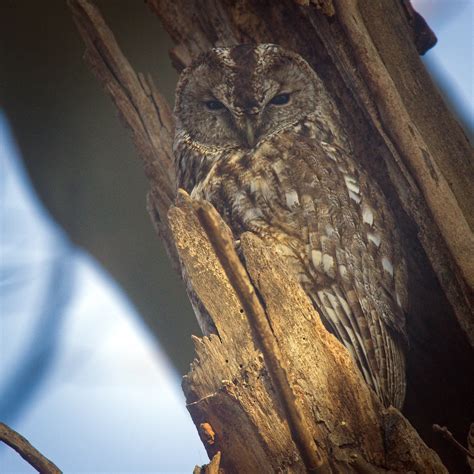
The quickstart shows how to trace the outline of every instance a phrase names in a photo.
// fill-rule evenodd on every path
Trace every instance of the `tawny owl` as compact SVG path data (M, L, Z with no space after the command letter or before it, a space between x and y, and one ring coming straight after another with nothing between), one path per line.
M406 269L395 221L386 198L378 185L367 173L352 151L350 141L342 128L337 109L319 77L303 58L276 45L262 44L213 49L200 57L182 73L177 89L175 110L176 132L174 147L179 186L195 197L209 200L225 219L237 240L242 232L251 231L272 244L282 255L315 305L325 325L345 346L366 380L386 405L402 406L405 393L405 333Z

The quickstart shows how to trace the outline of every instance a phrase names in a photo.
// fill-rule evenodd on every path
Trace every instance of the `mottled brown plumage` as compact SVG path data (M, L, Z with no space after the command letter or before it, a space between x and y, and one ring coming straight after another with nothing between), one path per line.
M386 404L402 405L405 392L405 358L403 348L406 341L404 314L406 295L406 270L395 221L384 194L358 161L343 130L334 104L317 75L301 57L274 45L242 45L231 48L214 49L199 58L182 74L177 90L175 113L177 121L175 151L179 186L187 190L193 197L207 199L218 209L238 240L241 232L252 231L275 246L312 300L325 325L346 347L368 383Z

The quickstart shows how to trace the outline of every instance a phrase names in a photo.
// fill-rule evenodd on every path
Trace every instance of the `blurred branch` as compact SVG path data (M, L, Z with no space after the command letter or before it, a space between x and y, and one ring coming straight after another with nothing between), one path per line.
M45 474L59 474L62 472L57 466L44 456L30 444L28 440L12 429L3 423L0 423L0 440L12 448L27 462L40 473Z

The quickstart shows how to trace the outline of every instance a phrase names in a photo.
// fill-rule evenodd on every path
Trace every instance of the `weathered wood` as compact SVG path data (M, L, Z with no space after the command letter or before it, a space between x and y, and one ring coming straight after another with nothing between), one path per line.
M340 102L347 126L361 146L361 160L373 160L374 150L385 160L391 173L390 178L399 204L417 225L421 244L458 317L460 323L474 346L474 327L472 290L474 286L474 238L472 231L474 220L474 194L470 191L474 176L473 153L469 142L433 84L419 58L402 4L397 1L334 1L340 12L329 20L313 5L302 6L293 1L274 2L271 6L265 2L252 0L206 0L201 2L154 0L147 0L177 44L171 54L178 69L188 65L193 57L213 46L226 46L243 42L276 42L303 55L322 77L326 86ZM386 174L380 163L372 163L380 174Z
M289 382L289 368L286 360L282 355L278 344L273 333L273 330L246 271L234 247L234 241L228 231L222 231L222 220L212 205L204 201L195 203L194 207L200 222L228 278L232 283L233 288L240 302L242 312L246 314L253 338L262 353L266 369L277 396L277 400L283 409L290 433L305 466L308 471L321 473L325 471L323 460L309 430L306 422L301 413L301 409Z
M370 19L378 18L373 10L378 7L378 16L390 14L385 3L383 7L377 2L370 2L370 6L358 7L355 1L334 0L337 6L337 14L354 53L355 62L360 66L361 73L376 107L378 117L372 117L373 122L386 133L386 139L394 144L406 168L421 192L420 200L424 200L434 217L434 223L427 223L427 213L420 214L411 209L414 205L405 205L407 211L413 215L423 230L429 224L430 233L424 236L422 242L432 260L435 271L439 266L438 252L433 252L430 241L437 226L463 276L470 288L474 289L474 235L472 231L474 224L474 194L471 189L474 178L473 153L470 145L458 124L443 104L442 116L444 123L437 117L433 117L432 107L442 100L430 81L431 91L439 97L431 97L429 103L431 110L425 110L428 116L417 120L421 109L426 109L426 91L422 91L419 77L410 77L411 90L407 88L407 66L409 61L424 73L424 78L429 80L413 45L408 41L401 42L400 32L393 28L385 28L381 31L370 27ZM392 38L400 47L395 60L404 61L403 77L400 77L399 63L390 73L384 61L387 57L394 61L393 55L379 53L377 46L385 46ZM448 153L442 127L447 121L460 142L452 142ZM473 322L471 318L460 317L460 321L474 344ZM373 29L384 38L382 44L373 42L369 29ZM393 9L393 1L389 8L394 15L401 15L400 8ZM438 131L439 135L433 135L427 126L427 122ZM397 79L400 88L406 91L404 101L396 85ZM424 100L418 99L413 107L413 101L419 93ZM405 27L407 35L409 26L400 21L400 25ZM362 17L363 12L367 12L365 22Z
M425 33L411 29L403 2L374 0L332 2L337 14L328 18L312 5L302 6L291 1L273 2L246 0L206 0L202 2L147 0L177 44L171 55L178 68L187 65L192 57L213 45L227 45L243 42L274 42L301 53L317 71L336 101L359 158L381 184L393 205L403 236L409 259L411 310L407 320L410 343L406 412L424 438L445 456L452 470L462 472L465 464L433 435L431 425L438 420L440 405L456 436L464 437L472 415L470 407L474 385L474 377L465 377L471 372L474 341L473 291L468 282L472 282L472 229L463 224L464 231L458 234L454 214L472 226L473 194L471 190L474 174L471 146L434 85L419 58L413 39ZM361 28L365 45L370 48L370 55L361 54L355 34ZM405 111L403 123L397 124L397 110ZM446 202L440 181L449 184ZM422 153L417 147L422 141L428 145ZM348 11L354 12L358 23L354 25ZM443 232L439 229L449 221L451 226ZM404 133L404 145L398 141ZM410 127L417 136L411 137Z
M196 466L193 472L193 474L219 474L220 463L221 457L221 453L219 452L212 458L211 462L202 468L200 466Z
M405 414L424 439L434 446L452 472L462 472L466 464L435 438L430 427L435 421L448 425L458 439L465 437L470 421L474 377L467 376L472 370L474 330L472 278L474 198L470 185L474 180L471 147L432 83L419 58L415 44L423 51L434 41L420 21L414 22L405 1L365 0L269 1L259 0L147 0L177 44L170 56L179 70L200 53L213 46L250 42L276 42L303 55L318 73L337 104L358 158L383 188L393 206L406 247L410 277L410 313L407 319L410 347L407 363L408 381ZM198 359L184 383L190 411L197 426L211 426L216 438L209 445L209 433L199 429L210 456L222 449L221 465L232 471L239 459L239 472L265 471L276 465L301 470L301 463L258 350L236 296L188 204L182 202L169 213L183 262L195 288L190 292L205 338L195 340ZM383 469L443 472L438 457L428 450L411 426L397 411L383 411L354 369L341 345L325 331L302 293L286 281L284 289L273 268L271 250L263 248L253 236L242 238L242 249L251 278L267 306L266 310L284 359L291 362L291 384L309 422L317 444L335 469L364 472ZM176 268L179 264L167 214L175 192L171 147L173 123L169 107L149 81L133 71L96 8L87 0L69 0L77 24L86 44L86 58L130 128L150 180L149 210ZM311 323L296 314L311 314ZM273 298L281 303L274 309Z
M447 472L436 454L427 448L407 421L394 409L384 410L374 393L367 387L344 347L324 328L312 304L296 280L287 273L277 254L253 234L243 234L241 248L248 272L265 308L265 312L282 359L286 361L293 391L298 399L300 408L327 465L335 472L353 472L354 464L370 466L378 472L383 469L399 471L429 469L433 472ZM194 210L191 200L182 193L177 206L171 209L169 216L178 251L194 289L215 323L217 334L195 340L197 357L183 383L189 410L196 424L209 423L215 435L211 444L204 432L200 434L211 458L221 450L221 467L227 472L304 472L304 467L285 421L285 411L280 403L255 339L248 338L251 328L234 287L235 281L229 279L209 238ZM230 231L220 219L220 234L230 237Z

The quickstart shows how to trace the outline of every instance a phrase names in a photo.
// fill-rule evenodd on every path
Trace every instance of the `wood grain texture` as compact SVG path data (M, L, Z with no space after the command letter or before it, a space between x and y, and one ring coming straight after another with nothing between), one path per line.
M359 139L362 156L371 156L375 147L388 168L393 170L390 180L400 206L418 227L420 242L464 330L474 346L473 290L474 276L473 195L470 184L474 176L474 164L472 147L433 84L420 60L402 4L396 1L384 2L333 2L341 11L333 17L326 17L315 5L301 5L289 0L270 5L252 0L226 1L207 0L197 3L186 0L171 2L164 0L146 0L177 44L171 53L178 70L189 64L192 58L214 46L226 46L247 42L254 43L273 42L298 52L321 74L326 76L326 86L340 101L347 125ZM380 163L369 163L385 175ZM377 19L391 17L390 23ZM401 112L404 119L397 120Z
M317 71L337 103L348 135L352 138L357 156L387 193L407 246L411 309L407 322L410 347L407 363L408 388L404 413L426 443L435 448L451 472L466 472L466 462L432 434L431 425L436 422L446 424L458 439L464 439L471 423L474 378L466 376L472 372L474 336L471 246L473 165L471 147L425 71L414 44L414 35L401 2L375 0L298 2L291 0L272 2L252 0L146 0L177 44L170 55L178 71L190 63L193 57L213 46L250 42L274 42L300 53ZM202 438L211 456L222 448L221 464L232 472L232 459L241 459L240 473L276 466L302 469L280 406L274 403L272 386L236 296L191 209L181 203L169 213L187 272L192 268L196 311L209 314L212 320L203 325L204 339L195 338L197 358L183 384L196 427L209 422L217 436L212 446L203 431ZM383 472L383 468L405 473L410 468L419 472L445 472L438 459L398 412L383 412L357 376L341 346L319 327L313 310L310 332L303 336L305 304L294 291L274 309L269 300L267 311L284 356L292 361L292 386L303 403L319 448L331 454L332 463L345 472ZM86 59L131 131L151 185L147 203L153 221L177 269L179 261L167 214L175 194L172 152L173 119L168 105L148 80L133 71L96 7L88 0L68 0L86 47ZM263 248L251 237L244 238L242 248L253 283L264 298L281 298L289 283L278 279L264 264L271 250ZM307 373L308 364L320 364L313 351L328 363L316 375ZM276 280L268 289L261 274ZM402 111L407 122L399 124L398 111ZM365 40L358 50L357 34Z
M375 394L367 387L344 347L324 328L312 304L296 280L289 276L274 250L253 234L247 233L241 238L241 247L247 270L264 307L273 335L288 369L291 387L299 402L299 406L330 472L354 472L353 464L370 466L377 471L429 468L434 472L447 472L436 454L426 447L409 423L394 409L384 410ZM197 426L207 422L216 434L212 444L201 431L202 438L210 457L222 452L221 467L227 472L274 472L282 469L288 472L305 472L285 419L285 413L280 403L257 344L249 336L251 329L241 303L216 254L194 210L190 199L182 193L178 206L171 209L169 217L179 254L196 293L215 323L218 333L201 339L195 338L196 358L183 382L189 410ZM224 234L229 234L229 230L221 219L220 226Z
M192 58L212 45L227 46L241 42L273 42L298 52L316 69L337 103L347 131L354 142L357 155L388 195L400 227L409 257L410 312L407 319L410 347L407 364L408 385L405 411L425 439L440 452L453 471L463 472L465 465L447 446L433 435L431 426L438 418L441 405L456 436L462 438L468 429L472 413L469 407L474 389L474 378L464 376L472 371L470 362L474 357L474 295L469 283L472 254L464 259L472 240L471 229L463 224L463 236L460 240L454 215L463 215L461 222L470 222L472 193L470 186L473 171L472 148L430 79L418 55L412 30L402 2L332 2L357 14L358 28L364 28L375 62L384 64L383 76L394 84L388 91L395 103L386 117L387 99L378 77L368 77L367 72L372 56L357 54L351 29L343 15L326 16L313 5L299 5L291 0L272 3L242 0L236 2L207 0L196 4L186 0L170 3L164 0L148 0L150 7L159 17L177 44L171 54L178 69L187 65ZM399 142L399 132L390 128L398 109L408 111L409 122L398 126L416 132L417 138L405 136L405 145ZM430 172L430 163L436 163L435 171L443 176L451 197L445 202ZM429 144L425 154L416 148L417 139ZM449 221L452 239L439 227ZM427 188L431 186L431 196L439 203L427 199ZM175 27L182 24L189 25L175 34ZM456 245L459 252L454 255Z
M292 390L289 379L289 368L287 364L287 358L283 357L272 326L266 315L259 298L241 261L234 246L234 240L228 232L222 231L222 218L211 204L205 201L196 201L193 207L219 261L233 287L241 306L240 313L246 315L252 337L263 356L263 360L273 387L276 393L276 400L283 409L285 419L288 425L291 437L307 470L316 473L325 473L325 464L310 432L306 420L303 416L299 401Z

